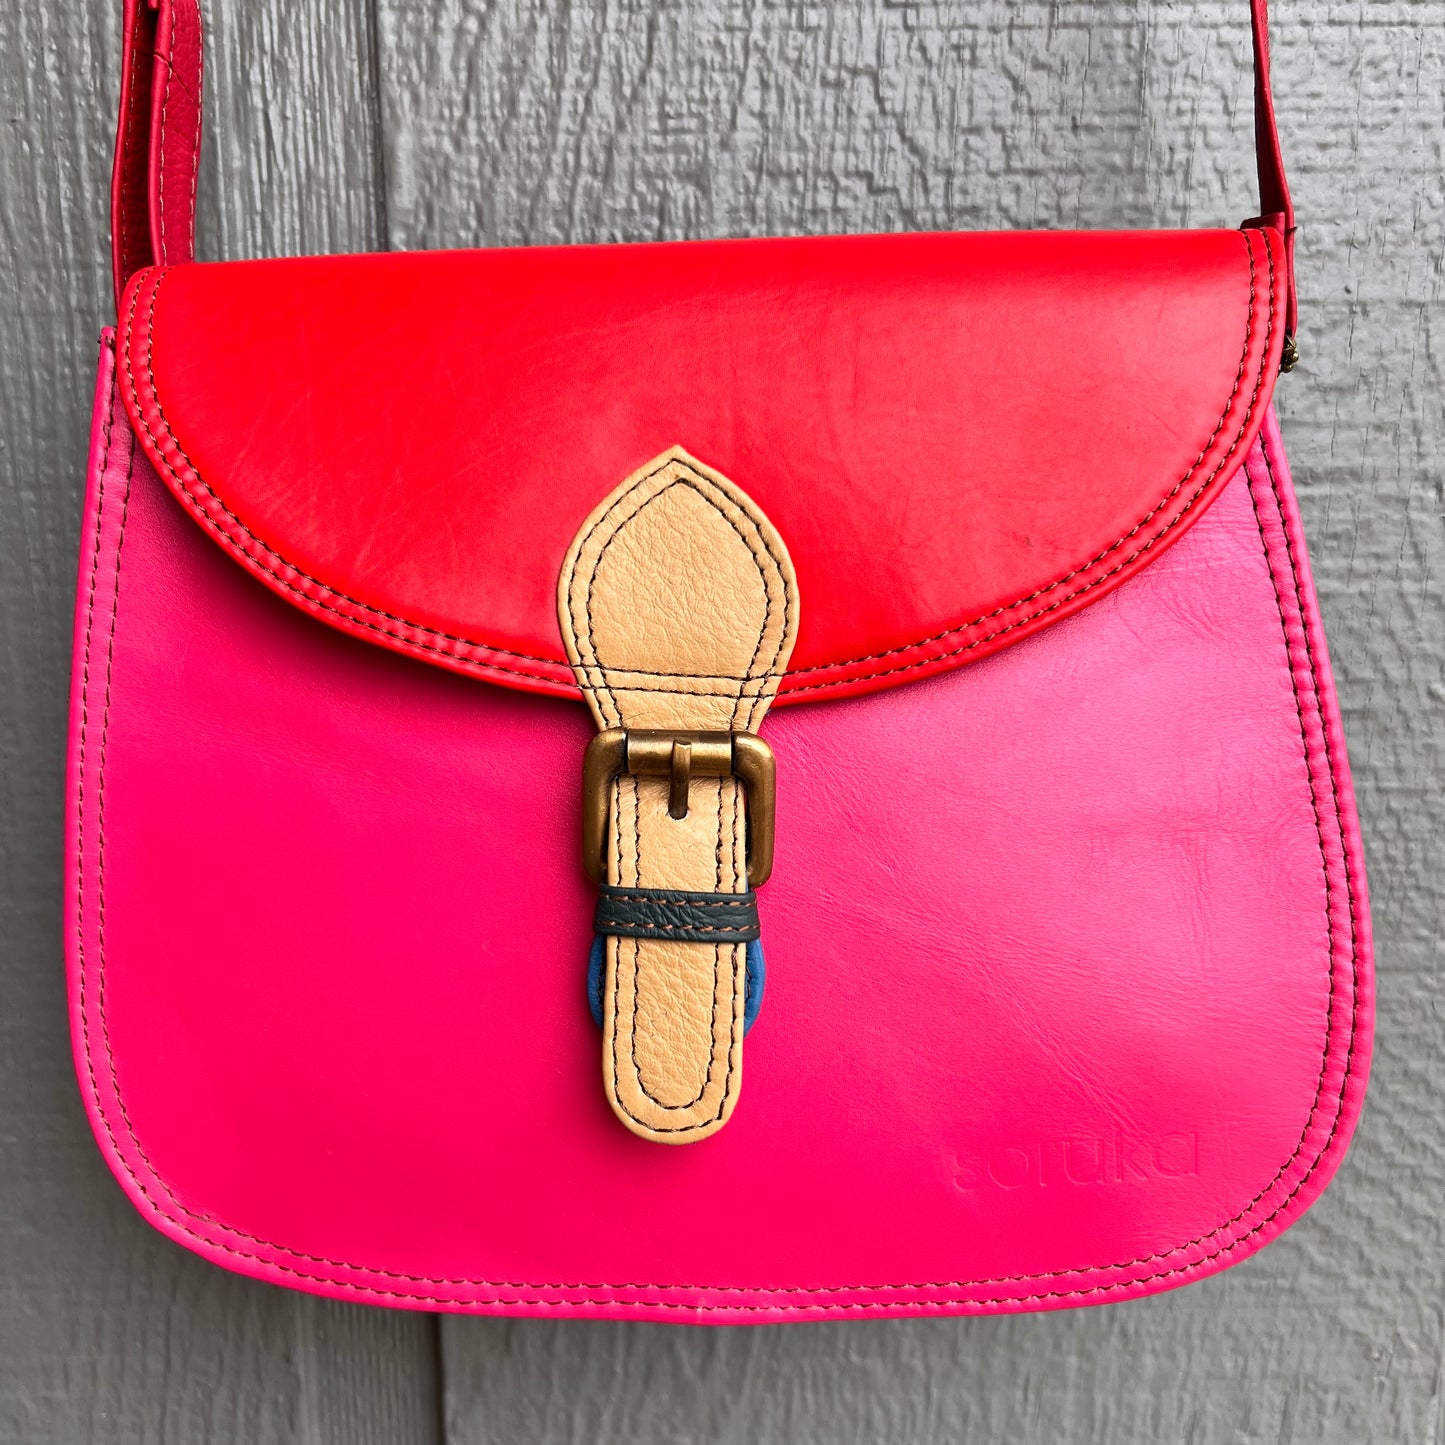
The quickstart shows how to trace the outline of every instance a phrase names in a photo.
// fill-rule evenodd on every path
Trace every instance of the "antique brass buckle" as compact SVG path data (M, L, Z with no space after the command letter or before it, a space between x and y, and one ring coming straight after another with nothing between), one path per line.
M583 785L583 864L591 881L602 882L605 870L605 848L611 783L622 774L669 778L669 816L686 818L691 777L735 777L745 786L748 827L747 849L749 886L758 887L767 880L772 868L775 831L776 766L770 747L756 735L743 732L692 732L610 729L595 735L585 753Z

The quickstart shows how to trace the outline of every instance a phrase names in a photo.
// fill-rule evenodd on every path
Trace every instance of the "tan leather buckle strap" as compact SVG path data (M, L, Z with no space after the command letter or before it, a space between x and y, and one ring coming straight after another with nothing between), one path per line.
M559 620L569 659L601 732L589 747L584 765L584 866L620 900L658 909L652 927L607 928L603 996L603 1077L609 1103L629 1131L658 1142L687 1143L705 1138L726 1123L740 1095L748 938L757 934L750 892L771 870L776 769L771 750L755 735L787 666L798 627L797 583L785 546L770 522L738 486L682 451L673 448L629 477L582 523L564 563L558 589ZM696 927L704 901L728 921L725 926Z

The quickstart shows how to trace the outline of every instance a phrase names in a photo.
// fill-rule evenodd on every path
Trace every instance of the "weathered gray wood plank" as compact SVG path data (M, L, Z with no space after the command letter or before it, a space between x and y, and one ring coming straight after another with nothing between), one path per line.
M1436 1105L1445 1077L1440 1015L1445 659L1442 417L1445 5L1303 1L1276 7L1275 76L1299 209L1304 366L1278 390L1340 681L1372 861L1381 981L1379 1051L1372 1097L1353 1157L1310 1218L1259 1258L1214 1281L1147 1302L1049 1318L697 1332L658 1327L446 1320L443 1331L450 1441L549 1440L1423 1441L1445 1441L1441 1359L1445 1263L1438 1202L1445 1194L1445 1135ZM1244 4L947 3L943 0L697 0L495 0L377 0L389 243L417 247L930 227L1233 224L1255 210Z
M0 8L0 536L0 1168L0 1441L22 1445L79 1445L80 1441L216 1445L432 1445L439 1437L434 1323L425 1317L378 1312L296 1296L226 1274L169 1244L142 1222L110 1178L90 1137L74 1082L67 1034L60 915L67 675L78 522L98 330L109 318L108 179L119 49L118 2L58 6L27 0ZM373 246L378 238L367 12L360 0L220 0L209 7L213 61L203 186L202 249L212 255Z
M201 255L228 258L384 249L384 196L373 78L370 0L206 0L207 108L198 225Z
M688 4L641 0L620 5L513 0L484 5L455 0L378 0L383 124L391 243L403 247L1025 224L1064 226L1143 223L1150 213L1132 155L1141 106L1139 62L1147 26L1139 6L1033 1L1017 5L733 0ZM1020 108L1016 96L1025 85L1048 105Z

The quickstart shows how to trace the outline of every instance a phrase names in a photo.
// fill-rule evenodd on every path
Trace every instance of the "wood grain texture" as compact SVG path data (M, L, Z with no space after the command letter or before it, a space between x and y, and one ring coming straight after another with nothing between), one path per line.
M206 0L206 107L197 240L202 259L378 250L385 247L384 207L372 46L373 19L368 0Z
M1299 213L1303 365L1278 391L1346 715L1372 870L1380 972L1379 1047L1370 1101L1350 1160L1307 1220L1257 1258L1214 1280L1144 1302L1046 1317L697 1331L646 1325L445 1320L439 1407L432 1320L296 1297L219 1272L152 1235L123 1199L95 1153L71 1081L60 959L61 781L76 529L96 331L107 311L105 200L118 44L111 0L65 7L25 0L0 8L0 877L0 1442L742 1441L1445 1442L1445 1022L1441 1015L1445 810L1445 3L1279 1L1274 70ZM201 223L202 255L935 227L1231 224L1253 210L1244 3L1088 3L1066 0L213 0Z
M109 320L108 185L119 50L119 3L22 4L0 7L0 517L0 1108L0 1441L17 1445L141 1442L163 1445L432 1445L439 1439L434 1322L290 1295L218 1271L155 1235L124 1199L95 1150L75 1086L67 1034L60 914L68 652L80 503L99 327ZM372 246L378 238L367 10L352 0L228 0L208 6L212 34L234 50L211 66L201 248L206 255Z

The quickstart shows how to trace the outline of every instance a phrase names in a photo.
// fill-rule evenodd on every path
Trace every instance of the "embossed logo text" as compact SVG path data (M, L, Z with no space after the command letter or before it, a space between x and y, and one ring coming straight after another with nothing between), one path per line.
M1154 1137L1134 1136L1117 1129L1108 1135L1076 1135L1034 1142L1019 1142L995 1145L984 1151L959 1150L952 1160L955 1185L959 1190L1105 1186L1121 1186L1198 1175L1200 1166L1200 1136L1195 1132L1175 1132Z

